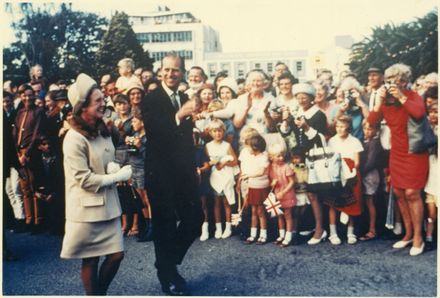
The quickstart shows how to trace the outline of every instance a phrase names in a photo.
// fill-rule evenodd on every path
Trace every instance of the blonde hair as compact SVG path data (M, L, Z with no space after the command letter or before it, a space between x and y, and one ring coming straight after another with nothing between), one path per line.
M240 133L240 144L245 145L249 141L251 137L258 135L259 135L258 131L256 129L249 127L245 127L247 128L243 128Z
M363 89L359 82L356 79L352 77L346 77L341 83L339 88L344 91L348 91L352 89L356 89L358 92L362 93L363 91Z
M274 156L280 154L282 154L284 156L286 152L286 148L280 144L276 143L269 145L268 152L270 156Z
M129 58L124 58L120 60L117 65L118 67L122 67L122 66L126 65L130 67L133 72L135 68L135 64L133 59Z
M412 75L411 68L407 65L400 63L398 63L391 66L385 70L384 75L385 80L386 80L390 77L395 76L399 77L401 81L408 82L410 82ZM425 79L426 81L426 76Z
M347 129L349 133L351 132L352 128L352 117L351 117L347 115L342 115L338 117L337 117L335 121L343 123L347 125Z
M224 131L226 130L225 126L222 120L218 119L213 119L208 125L208 131L211 132L216 129L222 129Z
M224 103L222 101L218 100L212 100L214 101L210 102L207 109L208 109L208 112L212 112L224 109Z

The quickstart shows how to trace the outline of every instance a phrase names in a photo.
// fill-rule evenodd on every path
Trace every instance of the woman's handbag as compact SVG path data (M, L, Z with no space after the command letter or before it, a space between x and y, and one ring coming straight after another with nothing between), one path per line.
M409 153L421 153L426 151L430 148L435 146L437 143L437 137L434 133L430 125L426 116L425 116L420 120L416 120L409 116L408 119L407 129L409 145Z
M332 151L328 146L323 135L319 134L319 141L315 143L313 147L308 152L306 158L306 164L308 171L308 191L313 192L326 192L341 188L341 155Z

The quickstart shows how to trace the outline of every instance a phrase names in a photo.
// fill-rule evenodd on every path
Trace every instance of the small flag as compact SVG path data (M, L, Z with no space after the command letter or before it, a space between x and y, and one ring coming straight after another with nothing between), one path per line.
M270 217L275 217L284 213L283 212L281 209L281 204L276 198L275 194L272 192L270 192L268 196L264 202L263 202L265 206L266 211L272 216Z

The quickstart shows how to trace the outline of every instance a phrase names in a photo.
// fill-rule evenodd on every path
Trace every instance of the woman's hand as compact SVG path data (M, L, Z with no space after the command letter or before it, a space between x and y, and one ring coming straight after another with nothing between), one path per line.
M306 121L304 116L300 116L302 117L299 117L294 120L296 125L297 125L298 128L302 128L305 132L306 131L309 129L309 126Z
M388 93L392 95L392 96L398 100L403 104L406 102L407 98L402 92L400 88L395 84L390 84L390 86L388 90Z

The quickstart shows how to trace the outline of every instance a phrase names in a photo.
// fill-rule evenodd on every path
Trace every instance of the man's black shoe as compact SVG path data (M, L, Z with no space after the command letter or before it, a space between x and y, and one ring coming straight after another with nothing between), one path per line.
M171 296L189 296L189 291L186 282L182 276L178 273L176 269L171 270L167 271L162 270L158 270L157 274L162 287L162 291L167 294Z

